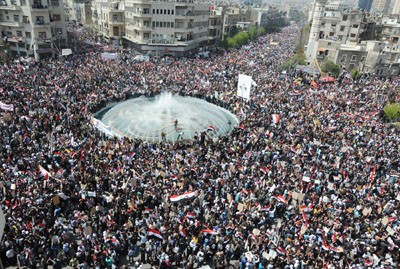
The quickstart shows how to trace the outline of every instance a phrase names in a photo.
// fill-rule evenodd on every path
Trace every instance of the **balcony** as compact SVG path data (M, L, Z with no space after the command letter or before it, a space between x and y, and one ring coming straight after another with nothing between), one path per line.
M46 5L39 4L35 4L31 6L32 11L40 12L41 11L48 11L48 6Z
M46 28L50 26L50 23L48 22L37 22L33 24L33 27L36 28Z
M8 37L7 41L10 43L25 43L26 41L27 40L23 37L10 36L12 37Z
M0 26L11 27L23 27L23 24L20 22L3 21L2 21L0 21Z
M51 38L35 38L35 43L38 44L48 44L52 42Z
M21 10L21 7L16 5L8 5L4 2L0 2L0 10L4 10L17 11Z
M138 12L133 12L133 16L137 17L146 18L151 18L152 16L153 15L149 12L145 12L142 11Z
M122 20L110 20L109 23L111 25L117 25L115 26L120 25L124 25L124 21Z

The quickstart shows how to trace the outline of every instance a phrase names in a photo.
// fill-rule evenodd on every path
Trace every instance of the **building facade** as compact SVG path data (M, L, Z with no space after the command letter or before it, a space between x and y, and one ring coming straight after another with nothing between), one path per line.
M121 1L96 0L92 2L91 10L92 14L92 26L94 31L102 38L109 43L117 47L121 45L122 41L121 40L125 33L125 20L124 3L125 2Z
M186 55L194 51L202 44L207 44L209 39L209 28L210 6L208 5L191 0L183 1L173 1L175 0L161 1L127 0L125 3L125 22L126 32L124 37L124 44L128 47L132 47L143 52L149 52L155 55L172 55L177 56L182 55Z
M65 24L65 14L62 0L0 0L0 30L4 46L12 55L21 56L34 56L36 60L41 57L50 56L61 55L61 48L67 45L67 34Z

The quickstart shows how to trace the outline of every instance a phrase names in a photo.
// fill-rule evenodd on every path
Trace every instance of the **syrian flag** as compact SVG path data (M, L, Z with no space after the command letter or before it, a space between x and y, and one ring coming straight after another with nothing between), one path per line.
M278 123L280 119L280 115L278 114L272 114L272 120L274 124L278 124Z
M244 125L239 125L238 128L244 131L245 127Z
M313 80L312 80L311 84L314 88L318 89L319 87L318 83Z
M261 211L269 211L270 207L271 206L265 206L263 207L262 207L258 210Z
M194 192L186 192L182 194L178 195L172 195L169 197L172 202L178 202L185 199L189 199L195 197L197 195L197 191L192 191Z
M160 231L153 229L148 229L147 234L147 236L154 236L160 239L164 239L163 238Z
M326 251L330 251L330 246L324 241L322 245L322 249L324 249Z
M187 214L187 218L195 218L196 216L196 214L191 212L190 212L188 213Z
M288 202L283 195L275 195L271 197L283 203L287 204Z
M259 167L260 171L261 172L265 174L269 172L269 169L267 167L261 166Z
M217 235L218 233L216 231L209 229L204 229L201 231L204 235L205 234Z
M215 132L215 127L212 125L210 125L207 129L207 131L210 131Z
M281 246L277 248L276 251L278 254L282 255L286 255L286 250Z
M61 152L59 151L54 151L53 153L53 157L60 157L61 156Z
M49 172L44 168L40 165L39 166L39 170L43 177L45 177L47 179L51 176Z
M301 91L299 90L294 90L293 93L292 91L290 95L297 96L301 94Z
M365 265L368 266L372 266L373 264L373 260L369 259L365 259L364 262Z
M185 229L181 229L180 231L180 235L184 237L188 236L187 235L187 231L186 233Z
M376 165L375 165L372 170L370 174L369 180L370 182L374 180L375 179L376 169Z

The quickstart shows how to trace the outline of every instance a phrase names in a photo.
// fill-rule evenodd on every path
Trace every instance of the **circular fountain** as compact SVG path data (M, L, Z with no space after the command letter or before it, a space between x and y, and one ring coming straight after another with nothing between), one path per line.
M110 129L112 134L121 137L129 137L153 142L168 141L175 141L181 139L192 139L197 133L206 132L209 136L214 137L224 135L230 132L238 123L237 117L228 111L220 107L197 98L177 96L167 92L152 98L142 97L132 99L110 106L94 115L99 120Z

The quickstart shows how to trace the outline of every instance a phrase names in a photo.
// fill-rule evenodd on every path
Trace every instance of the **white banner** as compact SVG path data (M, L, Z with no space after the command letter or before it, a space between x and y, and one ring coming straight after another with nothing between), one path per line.
M239 74L237 96L244 97L242 98L249 99L250 97L250 95L251 87L253 83L252 77L247 75Z
M67 56L72 54L72 50L69 48L65 49L62 49L62 56Z
M114 60L119 58L117 53L104 52L100 54L102 55L101 56L103 60Z
M109 136L113 136L112 130L111 126L106 126L105 124L98 120L94 118L91 118L91 122L95 128L96 128L102 132Z
M0 108L7 111L13 111L14 109L14 108L13 104L6 104L2 102L0 102Z

